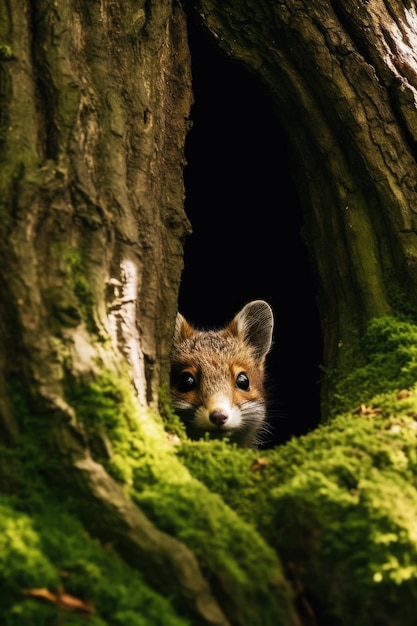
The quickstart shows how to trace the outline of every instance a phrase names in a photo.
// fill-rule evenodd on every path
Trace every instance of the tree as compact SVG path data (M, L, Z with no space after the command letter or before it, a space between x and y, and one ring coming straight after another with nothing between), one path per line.
M36 0L28 8L1 3L1 221L0 378L1 469L0 612L4 624L86 623L101 624L413 624L416 589L416 373L415 178L415 12L412 4L371 0L364 7L347 3L250 3L200 1L184 8L167 0L144 3L71 3ZM304 218L304 232L319 284L318 298L324 341L322 400L323 424L312 433L269 451L241 450L222 442L189 442L168 401L169 354L182 266L182 247L190 226L183 210L184 149L192 97L185 11L198 16L225 53L259 77L267 90L290 140Z

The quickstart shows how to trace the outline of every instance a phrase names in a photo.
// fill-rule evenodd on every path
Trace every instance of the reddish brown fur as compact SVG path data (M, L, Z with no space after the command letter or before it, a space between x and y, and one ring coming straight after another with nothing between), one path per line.
M174 407L183 418L189 434L192 438L199 438L207 433L215 437L227 437L241 445L252 446L256 444L259 433L262 429L265 416L264 377L264 368L265 356L271 346L273 318L269 305L262 301L256 301L243 308L225 329L206 331L195 329L178 313L176 329L171 356L171 395ZM249 381L249 388L241 388L238 378L240 374L245 374ZM182 377L189 381L189 375L196 384L189 388L184 386ZM216 416L225 422L220 424L216 422Z

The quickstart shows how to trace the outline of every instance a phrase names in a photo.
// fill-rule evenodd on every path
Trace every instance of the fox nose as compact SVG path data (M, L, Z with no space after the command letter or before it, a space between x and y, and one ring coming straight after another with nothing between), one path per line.
M215 425L218 427L221 427L227 421L228 417L228 415L221 411L215 410L217 411L212 411L209 416L210 421Z

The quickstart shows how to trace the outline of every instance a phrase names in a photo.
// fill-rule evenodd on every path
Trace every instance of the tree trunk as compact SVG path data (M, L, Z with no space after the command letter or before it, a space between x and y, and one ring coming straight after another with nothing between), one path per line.
M90 456L88 438L74 402L74 390L94 382L102 372L110 372L116 380L125 376L127 361L138 407L158 406L159 388L167 383L169 351L181 268L182 244L189 227L183 211L183 149L191 100L189 58L183 12L164 1L145 14L145 9L128 4L82 5L42 1L23 7L2 5L2 266L1 331L2 428L6 441L18 450L23 444L23 431L39 419L35 471L45 471L49 482L88 502L87 526L97 527L108 542L119 539L135 563L143 562L148 576L157 586L177 588L186 608L200 623L226 623L200 572L195 556L182 544L158 531L125 496L122 489ZM6 491L13 491L19 478L7 463L2 478ZM92 430L105 428L99 416L92 414ZM97 447L111 446L106 436L97 437ZM46 586L40 578L35 586ZM90 413L101 409L92 405ZM24 426L22 412L28 415Z
M413 151L417 129L415 101L414 6L372 0L364 6L320 3L302 9L297 3L242 3L201 0L184 9L175 2L73 2L38 0L18 7L0 3L0 79L1 171L0 426L2 435L0 465L0 622L7 624L93 624L236 625L413 624L417 575L415 438L416 248L413 214L417 168ZM225 52L256 74L266 86L292 146L304 216L304 233L319 282L318 296L324 339L323 419L333 418L314 433L262 454L215 441L189 442L167 402L170 346L176 311L184 242L190 228L183 209L184 148L192 97L185 11L195 12Z

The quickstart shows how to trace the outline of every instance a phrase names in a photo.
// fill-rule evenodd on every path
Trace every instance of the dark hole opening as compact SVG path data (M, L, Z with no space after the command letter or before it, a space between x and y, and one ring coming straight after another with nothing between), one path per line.
M322 354L322 338L315 298L315 289L306 249L300 233L302 220L295 183L289 168L288 143L267 96L254 77L238 65L225 58L199 29L189 24L189 38L192 60L194 103L191 113L193 125L186 142L186 156L188 164L185 170L186 208L193 230L185 245L185 264L179 293L179 309L187 319L200 327L216 327L226 324L246 302L252 299L266 299L273 308L275 319L274 345L267 362L269 382L271 386L268 413L273 432L267 447L286 442L290 437L305 434L319 423L320 369Z

